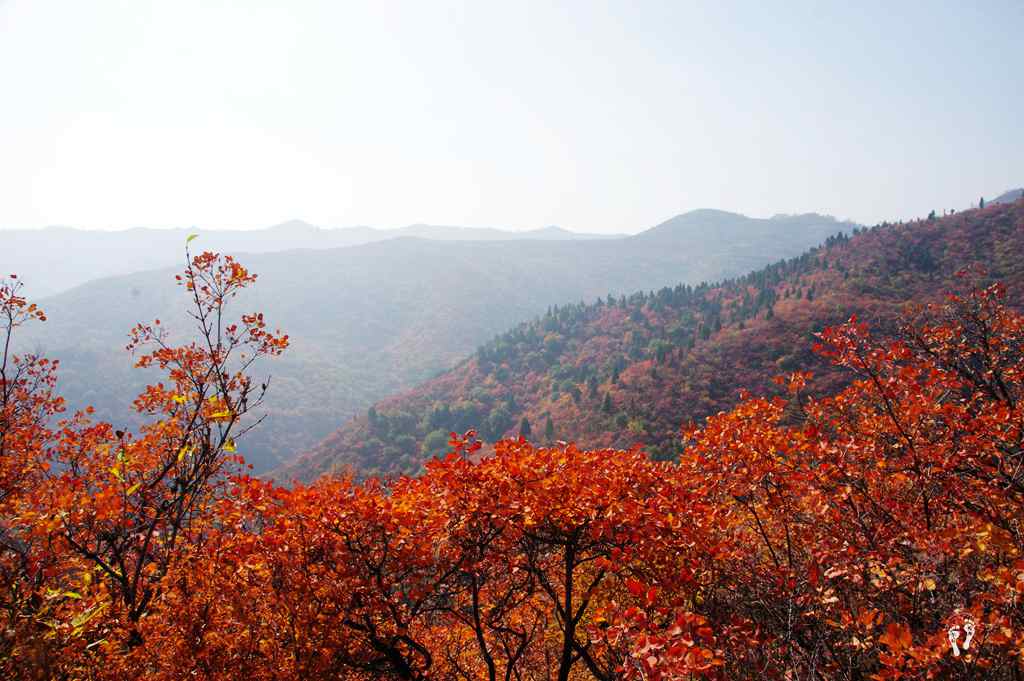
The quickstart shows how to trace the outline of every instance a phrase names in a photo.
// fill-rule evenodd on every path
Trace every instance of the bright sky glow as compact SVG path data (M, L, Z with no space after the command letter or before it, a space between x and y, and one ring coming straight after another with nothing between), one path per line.
M930 209L960 208L1024 182L1022 2L615 2L337 2L0 0L0 229L56 225L108 228L140 226L261 227L296 217L325 226L368 225L390 227L418 222L527 229L553 224L580 231L634 232L688 209L714 207L756 215L816 211L865 222L925 215Z

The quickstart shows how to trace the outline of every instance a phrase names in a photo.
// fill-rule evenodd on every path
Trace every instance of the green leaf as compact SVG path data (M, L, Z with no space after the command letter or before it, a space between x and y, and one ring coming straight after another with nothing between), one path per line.
M194 239L198 238L199 234L192 234L188 236L186 240L186 244L190 243Z

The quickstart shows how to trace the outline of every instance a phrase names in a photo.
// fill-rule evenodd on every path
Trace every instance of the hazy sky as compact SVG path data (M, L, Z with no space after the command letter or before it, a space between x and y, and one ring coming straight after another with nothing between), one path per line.
M414 222L530 228L551 224L584 231L636 231L686 210L711 206L759 216L815 210L865 222L923 215L931 209L959 208L1024 182L1024 2L635 2L324 2L0 0L0 228L64 225L112 228L140 226L260 227L295 217L328 226L397 226Z

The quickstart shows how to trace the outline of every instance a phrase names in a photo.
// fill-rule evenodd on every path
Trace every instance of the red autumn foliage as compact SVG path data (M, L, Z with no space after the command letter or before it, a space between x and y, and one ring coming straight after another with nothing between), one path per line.
M64 404L54 394L55 364L34 356L16 356L10 351L12 334L27 321L46 317L19 295L17 282L0 284L0 319L4 319L4 344L0 367L0 462L3 488L0 492L0 572L3 582L5 624L0 661L7 678L93 677L101 668L114 677L128 673L138 652L151 645L144 634L149 614L159 610L183 557L205 545L216 519L213 510L227 488L231 466L242 463L234 441L250 426L245 417L261 403L265 387L257 387L246 372L256 358L280 354L287 346L287 337L267 332L261 315L243 316L241 323L231 323L223 316L229 299L256 279L232 258L206 253L190 258L179 281L189 297L198 336L188 344L173 347L159 321L132 329L129 349L138 355L137 366L159 366L168 382L149 386L135 401L136 409L151 420L135 435L91 420L89 410L60 419Z
M780 379L785 395L753 396L682 433L678 462L653 461L640 449L583 449L565 442L538 448L523 438L505 438L486 452L474 431L450 434L448 455L428 462L422 475L389 481L328 477L289 489L241 475L235 449L262 392L248 374L253 359L284 351L288 337L269 332L258 313L233 326L225 316L232 293L254 280L236 261L206 254L191 259L182 280L197 324L196 342L172 347L158 322L132 333L140 364L162 367L168 381L148 388L136 405L152 419L137 435L121 432L82 413L62 418L62 402L53 393L54 365L40 358L3 356L0 434L0 563L4 621L0 666L6 678L295 679L772 679L1019 678L1024 672L1024 616L1017 598L1024 587L1024 317L1006 305L1006 290L996 283L916 309L893 332L877 338L855 318L820 332L817 354L852 376L845 387L821 398L801 397L812 377L798 370ZM40 313L5 283L0 298L7 337Z

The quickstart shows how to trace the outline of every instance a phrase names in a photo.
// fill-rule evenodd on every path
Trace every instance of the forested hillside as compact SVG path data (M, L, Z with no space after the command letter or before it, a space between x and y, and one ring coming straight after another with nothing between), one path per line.
M275 366L266 405L269 416L247 440L245 455L258 471L266 471L316 443L343 422L385 396L410 387L454 365L491 336L544 311L547 306L682 281L692 284L745 272L783 256L794 254L851 225L818 215L758 220L730 213L700 211L675 218L637 237L600 240L445 241L404 238L330 250L301 250L245 256L247 262L260 276L260 287L241 293L241 304L264 311L292 335L292 351ZM131 359L123 352L127 332L140 319L159 318L180 329L186 311L172 284L172 270L159 270L96 281L45 301L51 321L19 338L22 347L39 349L63 362L59 389L72 406L93 405L102 417L115 420L130 411L131 398L151 376L131 369ZM201 234L192 248L209 248ZM182 252L184 236L171 250Z
M772 377L801 369L817 373L807 389L813 392L835 389L844 378L811 352L815 332L856 314L877 329L889 330L908 304L928 301L958 285L957 272L970 266L1008 284L1013 302L1024 296L1024 200L938 218L853 230L801 255L715 285L687 283L624 296L610 296L594 304L560 305L485 344L456 368L410 391L382 401L320 443L291 468L280 471L278 477L311 479L326 472L352 470L360 474L415 473L423 461L444 451L448 433L477 427L486 441L520 433L538 442L574 441L585 447L624 447L640 442L656 457L672 458L681 450L680 427L729 407L738 400L740 388L767 394L776 388ZM656 241L657 229L644 236Z

